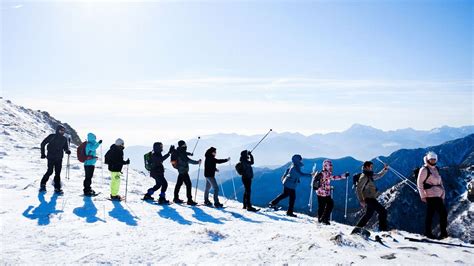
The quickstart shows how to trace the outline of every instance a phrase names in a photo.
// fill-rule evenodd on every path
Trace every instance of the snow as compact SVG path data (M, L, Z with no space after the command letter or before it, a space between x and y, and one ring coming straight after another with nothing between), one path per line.
M104 171L105 177L101 176L101 162L98 162L93 181L93 188L103 193L95 198L82 197L83 168L72 153L70 179L65 179L65 159L62 175L65 195L57 197L52 193L53 187L48 183L46 194L38 194L39 180L46 170L46 161L40 159L39 143L51 130L47 124L36 119L35 114L26 113L18 107L2 102L0 138L1 142L0 167L0 188L1 264L80 264L84 263L131 264L159 263L164 264L313 264L400 264L405 265L463 264L474 265L474 249L417 243L404 240L405 236L418 237L405 232L393 230L383 239L388 247L350 234L352 227L336 223L329 226L319 225L312 216L300 215L296 218L287 217L284 211L251 213L241 209L241 204L235 201L222 199L227 208L220 210L201 206L193 207L177 205L162 206L147 203L140 200L145 190L153 184L152 179L130 168L128 190L128 201L119 203L106 200L109 189L108 171ZM121 194L125 194L125 170L121 187ZM203 203L203 193L199 190L197 202ZM168 195L174 190L174 183L169 184ZM463 243L457 239L449 238L450 243ZM184 198L184 187L181 188L181 198Z

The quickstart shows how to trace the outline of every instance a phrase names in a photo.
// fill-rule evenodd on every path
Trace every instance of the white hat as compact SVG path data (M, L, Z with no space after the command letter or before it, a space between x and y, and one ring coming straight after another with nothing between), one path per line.
M428 160L429 160L433 159L437 161L438 159L437 154L435 152L431 151L427 153L426 158Z
M115 141L115 145L119 146L123 146L124 145L124 141L120 138L119 138Z

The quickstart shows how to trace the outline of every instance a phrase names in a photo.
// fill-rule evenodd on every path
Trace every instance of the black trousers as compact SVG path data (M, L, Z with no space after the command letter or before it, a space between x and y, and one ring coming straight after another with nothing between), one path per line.
M164 198L168 185L168 183L164 176L160 176L156 177L151 177L155 180L155 184L152 188L148 189L147 194L151 196L152 195L158 190L161 188L161 192L160 196L163 196Z
M83 183L84 189L83 188L84 193L91 191L91 187L92 179L94 173L95 167L94 165L84 165L85 174L85 178Z
M285 187L283 188L283 192L274 199L271 202L272 205L277 205L281 200L286 198L289 197L289 205L287 213L293 213L296 196L296 190Z
M252 180L251 178L243 177L242 178L242 182L244 186L245 190L243 196L243 202L244 208L252 207L251 200L251 190Z
M324 197L322 196L318 196L318 220L323 221L329 221L333 209L334 203L333 199L329 196Z
M55 189L59 189L61 188L61 184L60 175L62 167L62 158L58 159L48 159L47 162L47 170L42 179L40 184L43 188L46 184L52 174L54 169L55 174L54 177L54 185Z
M387 212L385 208L375 199L370 198L365 200L366 205L366 209L365 213L359 221L356 226L359 227L364 227L376 211L378 214L379 226L379 230L382 231L386 231L388 230L387 219Z
M183 184L184 183L186 187L186 193L188 201L192 200L192 192L191 194L192 189L192 185L189 174L187 173L183 173L178 175L177 181L174 192L174 199L179 199L179 193L180 189Z
M439 213L440 232L442 236L447 236L447 211L442 198L440 197L428 197L430 198L426 198L427 202L427 210L425 222L425 235L432 235L432 222L435 212Z

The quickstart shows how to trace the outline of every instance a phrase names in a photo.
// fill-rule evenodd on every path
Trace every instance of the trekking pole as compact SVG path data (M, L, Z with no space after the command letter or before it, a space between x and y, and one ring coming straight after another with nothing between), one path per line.
M231 161L229 160L230 173L231 175L233 187L234 193L234 199L237 200L236 191L234 179L234 174L233 174Z
M331 195L333 195L334 187L335 186L332 186L330 187L331 191ZM330 218L330 222L331 220L332 222L333 212L331 212Z
M125 196L125 203L127 202L127 198L128 186L128 173L129 167L127 164L126 175L126 181Z
M389 170L391 170L394 174L408 185L414 192L418 192L417 187L417 186L415 183L404 176L396 170L393 167L389 166ZM385 165L385 163L378 157L376 157L376 161L377 160L383 164Z
M199 180L200 173L201 163L199 163L198 172L197 178L195 191L195 195L194 199L196 200L197 198L197 192Z
M67 166L66 173L67 179L69 182L70 168L70 154L68 154L67 162ZM68 149L70 153L70 147L71 139L72 138L68 137Z
M272 130L273 129L270 129L267 134L263 136L263 137L255 146L250 152L252 153L259 145L270 133Z
M105 184L104 174L103 167L103 156L102 145L100 145L100 150L101 166L101 176L103 183L104 186Z
M349 179L347 175L346 178L346 190L345 203L345 207L344 218L347 219L347 214L348 198L348 183Z
M221 186L222 194L224 198L226 197L225 194L221 180L219 180L220 186Z
M198 138L196 142L193 150L192 153L194 155L195 150L200 140L200 136L198 136Z
M313 180L314 176L311 181L310 188L311 186L311 189L309 201L308 205L310 212L312 212L313 198L313 193L314 189L313 186ZM313 176L316 170L316 162L315 164L314 162L312 172L313 174Z

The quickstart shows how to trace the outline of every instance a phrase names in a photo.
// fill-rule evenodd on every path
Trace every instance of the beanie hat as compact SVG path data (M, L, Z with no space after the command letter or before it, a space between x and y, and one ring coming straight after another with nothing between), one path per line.
M325 161L324 159L323 165L323 169L329 171L329 167L332 166L332 161L328 159L326 159Z
M180 140L178 143L178 147L181 147L186 146L186 142L184 140Z
M119 138L115 141L115 145L119 146L123 146L124 145L124 141L120 138Z
M438 158L436 153L432 151L431 151L427 153L426 158L428 160L432 159L437 160Z

